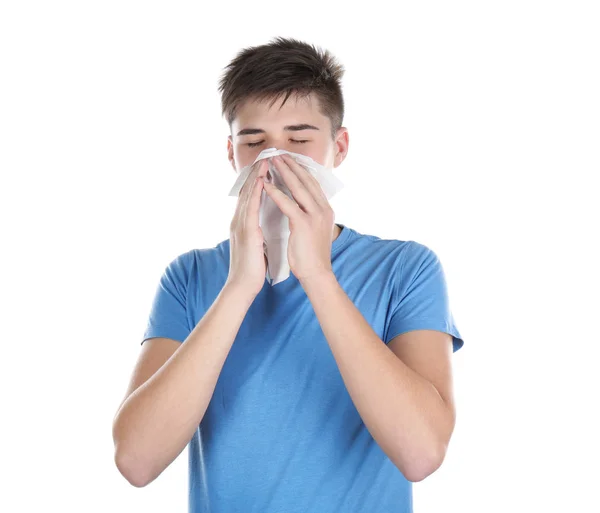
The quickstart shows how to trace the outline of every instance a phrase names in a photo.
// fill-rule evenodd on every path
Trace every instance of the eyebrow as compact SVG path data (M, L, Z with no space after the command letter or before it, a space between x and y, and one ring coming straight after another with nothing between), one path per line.
M311 129L312 130L319 130L319 128L315 126L308 124L299 124L293 125L284 126L284 130L289 131L299 131ZM266 133L263 129L255 128L244 128L237 133L237 136L250 135L262 133Z

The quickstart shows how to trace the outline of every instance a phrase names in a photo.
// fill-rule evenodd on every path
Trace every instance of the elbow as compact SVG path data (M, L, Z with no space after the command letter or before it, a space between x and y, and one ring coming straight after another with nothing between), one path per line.
M404 474L407 480L411 482L416 483L422 481L426 478L432 474L441 466L441 463L442 462L426 466L422 466L418 468L412 469L408 472Z
M419 458L414 464L403 469L400 469L407 480L414 483L422 481L441 467L445 457L445 450L439 450L441 451L433 452L426 457Z
M396 461L402 462L402 465L396 465L408 481L414 482L418 482L422 481L440 468L445 458L455 424L455 416L448 416L448 421L443 432L439 430L433 432L426 440L421 443L419 450L415 450L410 456L407 455L403 458L397 457Z
M141 488L146 486L150 481L143 474L134 468L136 467L130 463L132 462L122 455L116 452L115 457L115 463L119 471L124 478L133 486L137 488Z
M423 450L421 456L407 471L404 475L410 482L418 482L422 481L440 468L445 458L454 426L454 419L452 419L448 434L442 438L430 443L427 450Z
M122 442L122 438L117 420L118 414L113 422L112 431L113 442L115 446L114 457L114 461L119 472L132 486L139 488L146 486L149 482L138 470L140 466L135 464L128 451L125 450Z

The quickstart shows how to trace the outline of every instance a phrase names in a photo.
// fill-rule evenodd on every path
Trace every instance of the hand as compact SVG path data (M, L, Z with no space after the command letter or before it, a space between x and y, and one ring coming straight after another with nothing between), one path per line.
M227 283L239 285L250 294L257 295L262 289L266 277L267 261L263 246L264 242L263 233L259 225L259 209L265 176L268 170L267 159L262 159L256 163L247 178L240 192L235 213L230 226L230 263Z
M334 213L317 179L289 155L283 154L272 158L273 163L281 175L287 187L293 195L294 201L271 183L264 182L264 189L281 211L289 218L290 234L287 255L290 268L297 279L301 280L333 272L331 264L331 250L334 219ZM283 158L278 162L278 156Z

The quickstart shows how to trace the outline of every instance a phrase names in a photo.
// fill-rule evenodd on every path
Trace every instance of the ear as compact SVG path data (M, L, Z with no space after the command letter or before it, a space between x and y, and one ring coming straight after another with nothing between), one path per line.
M237 170L235 165L234 148L231 135L228 136L227 144L227 148L228 158L235 173L237 174Z
M336 135L336 139L334 144L335 152L333 164L333 167L336 168L344 161L347 155L349 147L349 135L347 127L340 127Z

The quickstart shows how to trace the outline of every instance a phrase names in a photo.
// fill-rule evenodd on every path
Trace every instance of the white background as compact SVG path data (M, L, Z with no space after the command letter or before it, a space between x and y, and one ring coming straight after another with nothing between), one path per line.
M600 511L597 489L600 452L598 443L599 271L600 20L593 2L564 1L444 2L393 3L225 2L219 7L198 2L3 1L0 10L0 144L2 244L2 467L1 511L187 511L187 448L150 486L135 489L119 473L113 461L112 422L135 363L158 279L169 261L189 249L211 247L226 239L237 199L226 195L236 177L226 157L227 124L221 116L217 83L223 69L240 49L269 42L275 36L294 37L330 50L346 68L343 84L350 141L348 158L336 171L346 188L331 200L337 221L367 235L422 242L436 252L445 268L453 314L466 345L453 356L457 423L444 465L426 480L414 484L415 512L468 512Z

